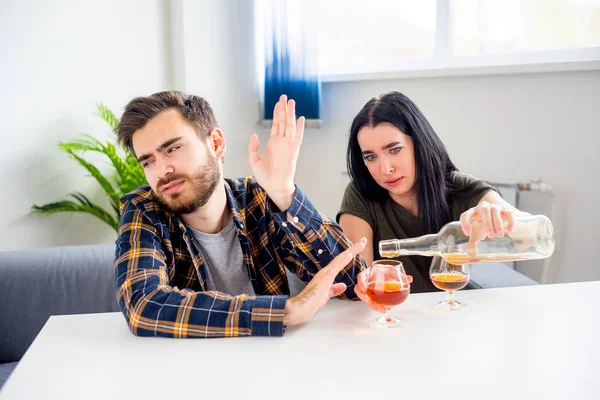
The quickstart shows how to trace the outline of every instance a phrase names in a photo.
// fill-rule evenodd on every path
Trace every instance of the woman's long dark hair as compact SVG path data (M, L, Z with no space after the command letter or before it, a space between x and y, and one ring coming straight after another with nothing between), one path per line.
M412 137L414 149L418 207L418 213L421 223L421 234L437 233L441 227L452 219L450 201L452 186L452 175L457 169L451 160L444 145L425 117L416 105L408 97L401 93L392 91L371 99L361 110L352 122L347 150L347 169L352 181L361 195L365 198L376 201L383 201L389 196L388 191L378 185L371 175L364 161L358 141L358 131L365 126L375 127L382 123L390 123L406 134Z

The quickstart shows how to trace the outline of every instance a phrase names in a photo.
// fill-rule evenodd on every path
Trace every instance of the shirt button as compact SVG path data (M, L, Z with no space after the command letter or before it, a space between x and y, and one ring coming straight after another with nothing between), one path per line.
M285 227L287 227L287 223L286 222L282 222L282 226Z
M319 248L318 253L320 256L323 252L323 250L321 249L320 250Z
M298 217L294 217L293 220L294 223L297 223L299 221Z

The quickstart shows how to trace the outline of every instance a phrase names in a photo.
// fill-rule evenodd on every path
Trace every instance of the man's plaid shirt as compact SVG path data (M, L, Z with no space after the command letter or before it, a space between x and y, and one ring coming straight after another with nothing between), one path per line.
M298 187L288 210L280 212L253 178L224 180L227 198L237 229L247 271L257 296L240 295L234 296L214 291L206 291L206 265L193 243L191 234L179 217L164 210L156 201L149 186L143 186L121 198L121 222L116 247L115 273L117 300L132 332L138 336L191 337L217 337L254 335L283 336L283 320L285 305L289 290L284 265L306 282L350 245L340 226L317 211ZM355 257L355 262L349 265L336 277L336 282L345 282L349 289L340 297L355 299L354 286L356 276L364 264L361 257Z

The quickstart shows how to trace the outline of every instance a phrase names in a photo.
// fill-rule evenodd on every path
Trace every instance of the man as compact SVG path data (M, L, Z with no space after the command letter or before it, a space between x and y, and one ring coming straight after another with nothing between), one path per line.
M304 118L295 119L295 102L283 96L274 108L273 125L265 153L259 157L259 139L255 134L251 137L248 151L253 177L235 180L223 179L222 160L226 150L226 142L209 105L202 97L169 91L133 99L126 107L117 130L118 141L133 153L144 169L149 186L142 186L121 199L121 224L116 245L116 283L117 299L132 332L140 336L189 337L215 337L255 335L282 336L285 326L303 322L318 312L330 297L356 298L353 287L363 262L361 257L353 257L365 248L366 239L351 245L338 225L319 213L293 181L304 128ZM290 298L285 266L309 284L297 295Z

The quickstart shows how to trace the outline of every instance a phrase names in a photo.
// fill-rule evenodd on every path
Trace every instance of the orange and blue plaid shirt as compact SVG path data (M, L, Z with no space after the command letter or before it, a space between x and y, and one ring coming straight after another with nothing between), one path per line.
M149 186L143 186L121 198L121 224L116 242L115 275L117 300L132 332L138 336L191 337L219 337L257 335L268 336L282 336L284 331L283 320L286 300L290 293L284 265L305 282L309 282L316 273L350 245L340 226L317 211L298 187L288 210L280 212L257 182L251 178L224 181L228 203L236 225L246 268L257 296L242 295L236 296L214 291L206 291L207 266L193 243L192 234L177 215L168 212L157 203ZM355 257L355 261L347 266L336 278L336 282L344 282L348 287L341 298L356 299L353 288L356 276L365 264L361 257Z

